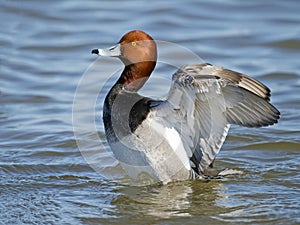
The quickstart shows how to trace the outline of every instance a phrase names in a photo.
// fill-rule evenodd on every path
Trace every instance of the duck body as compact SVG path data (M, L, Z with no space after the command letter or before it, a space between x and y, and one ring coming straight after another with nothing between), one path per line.
M269 103L270 91L267 87L249 76L223 68L204 63L185 66L181 67L172 77L172 84L166 100L157 100L139 95L138 91L148 79L156 64L156 46L154 41L149 35L142 31L131 31L123 36L118 44L107 50L96 49L91 52L105 56L119 57L125 65L124 70L119 79L109 92L104 101L103 115L106 137L114 155L128 175L134 179L150 179L156 182L166 183L173 181L191 179L203 176L207 169L213 162L227 136L230 124L235 124L248 127L258 127L271 125L277 122L279 118L279 111Z
M171 181L191 179L195 177L196 175L189 165L189 160L187 156L183 145L181 141L179 133L165 121L157 116L156 107L162 104L167 104L162 101L155 100L139 95L138 93L126 90L123 86L117 85L112 88L105 100L103 111L103 118L107 140L112 150L114 155L128 175L135 180L140 180L145 179L157 182L167 183Z

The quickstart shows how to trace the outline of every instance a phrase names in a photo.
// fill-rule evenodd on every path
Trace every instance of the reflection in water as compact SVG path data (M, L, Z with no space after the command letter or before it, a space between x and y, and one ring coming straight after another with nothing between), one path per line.
M172 183L161 186L160 185L144 187L124 187L117 190L116 191L122 194L116 198L112 203L119 210L117 210L121 215L127 211L132 212L135 214L141 214L155 218L185 217L190 217L194 215L201 216L211 216L218 212L223 211L222 207L215 203L220 201L227 196L218 192L224 189L222 182L214 180L210 181L196 180L198 181L191 181Z
M204 181L200 180L172 183L162 186L158 185L141 187L119 187L113 191L120 194L110 202L115 208L117 217L126 217L125 222L139 221L149 217L154 220L163 219L178 218L175 220L184 223L186 220L195 222L201 218L208 223L216 224L233 223L266 223L271 222L276 223L289 220L289 215L297 216L299 204L296 199L291 202L288 197L288 192L289 188L280 183L276 184L271 178L272 186L272 191L262 178L264 174L258 173L257 174L235 175L225 179ZM287 202L286 206L282 209L282 202ZM297 190L292 194L298 196ZM280 196L276 193L282 193Z

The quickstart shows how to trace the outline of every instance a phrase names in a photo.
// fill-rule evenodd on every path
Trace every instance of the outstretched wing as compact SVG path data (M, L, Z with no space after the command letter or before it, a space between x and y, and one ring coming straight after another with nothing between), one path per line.
M207 64L195 64L197 65L185 66L178 70L173 76L173 83L168 96L167 100L155 107L156 115L165 120L170 126L175 128L181 137L187 154L191 161L191 165L199 173L204 172L213 161L220 149L227 135L230 123L250 127L257 127L270 125L276 123L279 118L279 111L269 103L270 91L267 87L252 78L236 72Z

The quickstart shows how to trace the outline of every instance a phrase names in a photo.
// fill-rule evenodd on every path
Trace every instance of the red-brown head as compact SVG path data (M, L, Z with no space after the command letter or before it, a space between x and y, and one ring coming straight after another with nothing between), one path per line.
M134 30L125 34L121 39L118 44L110 48L106 49L96 49L92 50L92 53L104 56L119 57L124 64L125 68L121 76L118 81L118 83L124 84L126 88L136 91L141 88L148 78L155 67L157 58L157 51L156 44L152 37L146 33L142 31L138 30Z

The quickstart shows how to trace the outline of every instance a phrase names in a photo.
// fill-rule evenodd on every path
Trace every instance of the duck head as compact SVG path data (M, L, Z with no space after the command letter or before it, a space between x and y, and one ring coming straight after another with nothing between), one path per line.
M144 84L147 80L155 67L157 58L157 49L156 44L152 37L146 33L142 31L138 30L134 30L125 34L116 45L106 49L93 49L92 52L93 54L97 54L101 56L118 57L122 61L125 66L124 70L121 75L117 83L124 85L127 89L135 91L139 90Z

